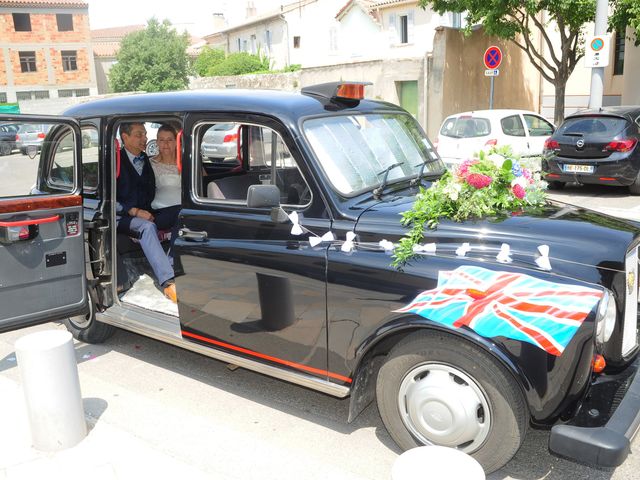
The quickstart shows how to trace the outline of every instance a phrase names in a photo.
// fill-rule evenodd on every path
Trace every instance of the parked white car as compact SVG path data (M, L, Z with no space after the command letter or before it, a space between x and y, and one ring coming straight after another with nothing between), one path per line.
M499 146L510 145L515 153L524 157L529 156L541 156L545 140L555 132L555 126L535 112L523 110L503 109L464 112L449 116L443 123L437 137L436 146L438 153L447 166L457 165L468 159L472 158L481 150L488 150L493 146Z

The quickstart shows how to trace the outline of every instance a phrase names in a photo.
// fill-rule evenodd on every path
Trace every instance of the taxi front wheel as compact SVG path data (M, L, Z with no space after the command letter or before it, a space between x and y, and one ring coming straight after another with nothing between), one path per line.
M501 468L515 455L525 437L527 426L527 408L521 391L509 373L487 353L468 342L437 332L420 332L409 336L393 348L378 374L376 390L377 402L381 417L391 436L401 448L405 450L424 445L440 445L458 449L474 457L488 473Z
M86 313L65 319L64 323L68 331L72 334L74 338L82 342L95 344L104 342L114 334L115 330L114 326L100 322L95 318L96 308L96 294L91 287L87 292L88 298L88 309Z

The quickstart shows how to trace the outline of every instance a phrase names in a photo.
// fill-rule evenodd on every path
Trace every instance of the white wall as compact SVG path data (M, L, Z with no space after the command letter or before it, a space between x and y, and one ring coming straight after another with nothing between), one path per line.
M625 46L625 57L623 81L622 92L622 104L627 105L640 105L640 46L636 47L633 40L628 37L634 38L630 28L627 31L627 38Z

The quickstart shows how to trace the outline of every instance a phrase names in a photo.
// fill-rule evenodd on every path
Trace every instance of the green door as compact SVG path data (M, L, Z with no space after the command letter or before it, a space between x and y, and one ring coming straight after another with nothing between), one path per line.
M398 88L398 93L400 101L400 106L417 118L418 112L418 81L403 81L401 82L397 82Z

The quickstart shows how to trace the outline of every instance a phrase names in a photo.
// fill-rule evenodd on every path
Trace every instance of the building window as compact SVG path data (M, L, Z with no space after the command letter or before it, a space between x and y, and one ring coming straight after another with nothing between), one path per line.
M299 36L294 36L293 39L293 48L300 48L300 41L301 37Z
M625 40L625 34L616 31L615 36L614 59L614 68L613 75L622 75L624 71L624 64Z
M20 31L31 31L30 14L26 13L13 13L14 30L17 32Z
M241 46L241 40L239 37L237 40L237 46L238 52L241 52L242 51Z
M56 14L56 16L58 31L74 31L73 24L73 14Z
M77 51L61 51L63 71L73 71L77 70Z
M49 99L49 91L44 91L20 91L16 92L16 96L18 101L37 99Z
M266 48L265 55L270 55L272 46L272 34L270 30L266 30L265 35L265 40Z
M7 103L7 93L4 92L0 92L0 103Z
M251 35L250 38L250 42L251 54L254 54L254 56L257 52L257 42L256 35Z
M404 43L402 44L408 43L408 17L407 15L403 15L399 17L399 22L400 32L399 30L400 38L400 43Z
M329 30L329 51L332 53L336 53L338 50L338 32L336 27L332 26Z
M36 58L35 51L27 51L23 52L19 52L19 57L21 69L22 72L36 72Z
M90 92L88 88L84 89L62 89L58 90L58 97L61 98L76 97L89 96Z

